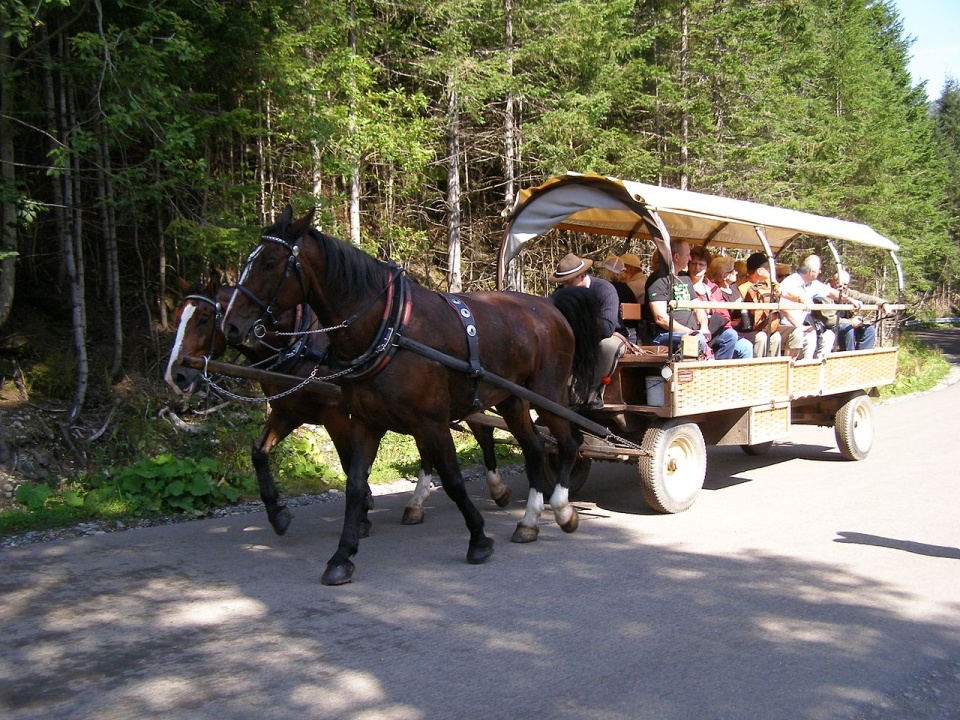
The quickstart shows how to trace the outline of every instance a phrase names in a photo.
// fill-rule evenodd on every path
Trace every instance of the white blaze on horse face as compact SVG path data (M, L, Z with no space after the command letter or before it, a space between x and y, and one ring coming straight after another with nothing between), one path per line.
M164 378L167 384L178 394L183 394L172 378L172 370L174 366L179 360L185 334L189 322L197 307L195 304L189 304L184 309L179 324L175 341L171 351L166 373Z

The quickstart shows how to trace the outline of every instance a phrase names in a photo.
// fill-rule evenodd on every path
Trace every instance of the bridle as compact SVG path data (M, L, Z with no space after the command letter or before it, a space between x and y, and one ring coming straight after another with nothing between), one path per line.
M386 294L386 300L383 315L372 341L364 352L350 360L342 360L336 356L331 343L328 349L329 359L341 366L341 370L322 379L357 378L372 375L383 369L392 357L396 349L393 339L405 325L410 316L411 306L410 294L403 268L390 262L390 276L383 288L349 317L335 325L287 333L273 330L276 335L301 335L330 332L347 328L363 316ZM298 243L291 243L273 235L263 235L259 246L250 253L236 289L261 309L261 315L254 323L252 332L260 340L268 333L264 320L268 318L272 325L276 323L274 315L276 303L291 276L295 272L300 283L301 292L305 303L308 293L308 289L299 255L300 249ZM264 243L273 243L286 249L289 254L282 277L269 303L264 303L244 286L253 263L265 246Z
M277 319L274 315L275 305L291 274L296 270L304 300L307 295L307 287L299 257L299 246L272 235L265 235L261 237L261 242L249 255L235 290L241 293L261 310L261 316L254 322L253 333L258 339L262 339L267 331L263 319L268 318L272 324L276 324ZM265 304L255 295L243 286L245 282L253 263L265 247L264 242L272 242L285 248L289 254L283 275L273 296L269 302Z
M212 307L215 315L213 329L210 335L209 347L206 356L211 358L214 354L216 349L216 343L217 335L222 326L223 312L223 307L219 301L200 294L194 294L185 296L184 300L192 300L204 303Z

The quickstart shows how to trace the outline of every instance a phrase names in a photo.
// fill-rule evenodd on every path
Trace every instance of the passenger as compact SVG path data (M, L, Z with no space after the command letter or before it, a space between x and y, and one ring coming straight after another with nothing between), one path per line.
M790 265L785 263L777 263L775 268L777 277L777 283L782 282L785 277L789 276L792 272Z
M780 316L778 312L764 309L743 311L751 330L740 329L740 336L753 341L754 357L775 357L781 354ZM769 260L766 254L758 252L750 255L745 262L747 272L746 277L738 288L745 301L749 303L771 303L777 300L779 287L770 280Z
M712 310L710 327L713 337L711 342L717 359L725 359L721 354L720 346L724 335L732 334L733 340L732 359L748 359L754 357L753 346L751 341L740 336L734 324L733 314L737 313L736 322L741 323L741 310L732 311L726 308L716 308ZM705 282L711 291L711 300L718 302L735 302L743 300L736 282L737 274L732 258L720 255L712 260L706 274ZM713 322L713 318L720 318L724 320L723 326Z
M679 345L684 335L695 335L698 339L700 356L706 356L710 353L704 331L707 325L706 313L702 310L676 309L672 315L672 326L667 303L673 300L688 301L694 298L693 282L688 275L671 275L665 263L657 259L657 268L663 267L662 271L658 270L651 273L645 289L645 293L652 323L650 334L650 343L657 345L669 345L672 341L675 346ZM679 241L672 248L674 270L679 273L686 269L690 260L690 242Z
M838 331L838 346L840 351L847 351L871 349L875 346L877 332L874 324L866 323L861 315L849 317L849 311L839 311L840 320ZM849 302L854 305L863 304L872 304L880 306L880 318L890 313L888 309L889 302L882 298L857 291L849 288L850 276L846 270L841 269L830 281L831 287L838 291L842 302Z
M606 257L599 265L602 278L608 280L613 286L617 293L619 303L636 303L636 299L630 287L623 281L625 265L619 257L611 254ZM632 343L637 343L638 328L636 321L624 322L618 305L618 331Z
M706 310L707 324L705 333L708 339L708 343L715 358L719 360L735 358L735 350L738 337L736 330L727 327L728 317L721 315L716 315L713 310ZM716 285L706 279L706 272L712 260L712 256L708 251L701 249L691 251L691 258L688 268L688 272L693 284L695 295L694 299L708 302L713 300L713 292Z
M821 261L818 255L812 254L803 259L796 272L784 278L780 285L782 298L805 304L811 304L818 298L829 301L839 299L839 293L828 285L818 280L821 269ZM832 351L836 337L836 331L822 323L818 323L808 310L790 312L782 311L782 324L792 325L794 330L803 329L802 355L804 359L819 358ZM791 355L795 357L795 340L792 333L789 347Z
M742 260L737 260L734 264L734 268L737 272L738 279L746 277L747 273L746 262Z
M627 339L618 332L619 303L617 292L611 283L587 273L592 265L592 260L580 258L570 252L561 260L553 274L549 277L549 281L565 287L582 287L590 289L596 296L600 305L600 317L603 339L600 344L600 354L590 393L585 404L589 409L603 409L603 389L616 366L617 361L623 354L627 346Z
M637 255L630 253L626 253L620 256L620 260L624 263L625 269L623 273L623 279L630 288L636 298L635 302L642 304L645 302L645 285L648 277L642 272L642 264Z

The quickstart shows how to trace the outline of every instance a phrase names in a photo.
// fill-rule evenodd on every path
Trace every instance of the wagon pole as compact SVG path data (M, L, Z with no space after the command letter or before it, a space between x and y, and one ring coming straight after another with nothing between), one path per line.
M639 446L611 432L609 428L587 419L567 407L546 398L524 387L480 368L479 379L506 390L512 394L528 401L533 407L559 416L573 423L589 433L603 439L626 446L641 453L646 454ZM396 345L438 362L447 367L459 372L470 374L474 371L469 362L452 357L404 336L397 336Z
M183 365L197 370L206 371L230 377L253 380L262 383L274 384L289 387L293 387L304 382L304 378L250 367L231 364L190 356L183 356L179 359ZM330 400L339 400L341 396L341 390L337 385L319 380L313 379L304 386L303 390Z

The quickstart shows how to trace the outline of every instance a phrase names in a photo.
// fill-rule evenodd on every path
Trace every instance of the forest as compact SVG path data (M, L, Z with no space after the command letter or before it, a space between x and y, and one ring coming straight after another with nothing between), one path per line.
M381 258L394 258L423 284L451 291L492 289L503 218L518 190L567 171L589 172L761 202L867 223L899 244L907 283L904 299L915 318L955 313L960 285L960 84L950 78L942 89L913 86L908 70L911 43L892 4L879 0L323 0L5 0L0 7L0 345L5 381L31 364L45 367L45 389L70 407L65 424L76 422L90 403L109 403L111 388L136 373L158 381L169 345L179 277L193 282L217 271L232 280L266 224L289 202L299 212L316 207L319 226ZM849 257L857 287L890 293L890 271L868 254ZM607 251L571 237L542 250L544 268L571 248L594 254ZM539 268L533 268L527 291L544 292Z

